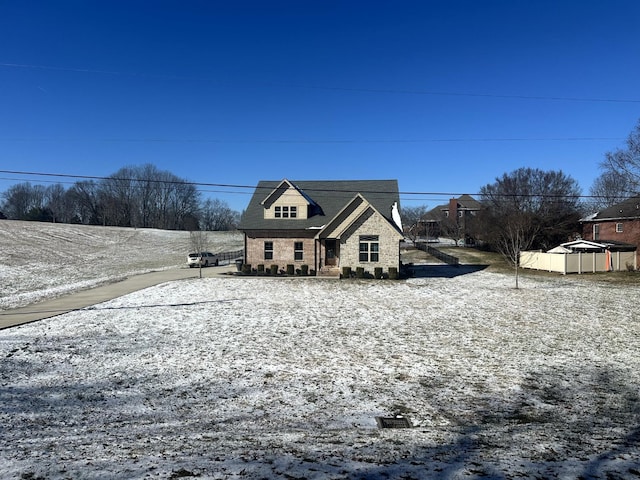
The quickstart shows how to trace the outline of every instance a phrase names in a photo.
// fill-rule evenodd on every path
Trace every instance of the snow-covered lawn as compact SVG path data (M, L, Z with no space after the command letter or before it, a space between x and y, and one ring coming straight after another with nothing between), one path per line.
M0 478L32 479L225 478L367 478L640 478L640 334L637 287L613 287L570 277L522 277L520 290L513 289L513 278L501 274L482 271L451 278L417 278L404 281L348 280L238 277L194 279L160 285L83 310L0 332ZM375 416L409 416L413 429L377 429Z
M162 269L186 266L186 257L190 250L190 232L59 224L0 220L0 310L21 306L37 301L85 289L121 279L127 276ZM242 234L235 232L207 232L208 250L214 253L237 250L243 247Z

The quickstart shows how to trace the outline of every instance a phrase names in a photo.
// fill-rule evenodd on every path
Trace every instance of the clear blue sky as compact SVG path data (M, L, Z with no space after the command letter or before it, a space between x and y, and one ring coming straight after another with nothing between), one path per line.
M125 166L149 163L188 180L213 184L254 185L260 180L398 179L401 192L425 192L401 197L404 206L436 205L448 199L432 193L472 194L501 175L521 167L561 170L578 181L585 194L598 174L605 152L620 148L640 117L640 4L637 0L467 1L267 1L9 0L0 2L0 169L106 177ZM232 208L242 211L248 202L250 190L203 186L204 194L227 201ZM0 174L0 192L19 181L73 181L69 179Z

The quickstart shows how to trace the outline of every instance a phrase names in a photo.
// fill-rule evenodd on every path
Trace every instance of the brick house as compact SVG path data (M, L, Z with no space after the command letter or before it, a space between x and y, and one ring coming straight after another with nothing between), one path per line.
M319 181L284 181L260 181L241 220L239 228L244 234L245 252L244 262L254 268L263 264L267 270L273 264L284 270L288 264L298 269L304 264L320 275L339 276L342 267L362 267L371 274L376 267L382 267L384 272L400 266L400 242L403 238L399 210L399 194L397 180Z
M637 247L640 245L640 196L635 196L580 220L582 227L582 238L596 242L604 242L609 241L615 243L623 243L633 245Z
M481 204L470 195L465 194L457 198L451 198L447 204L437 206L428 212L421 218L419 223L424 225L427 240L436 239L441 236L445 236L453 238L457 240L464 240L465 244L474 243L474 230L476 227L478 213L482 208Z

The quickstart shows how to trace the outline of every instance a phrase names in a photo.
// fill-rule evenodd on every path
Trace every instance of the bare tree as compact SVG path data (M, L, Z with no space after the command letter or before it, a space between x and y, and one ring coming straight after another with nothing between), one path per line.
M602 164L603 169L607 172L612 172L625 179L625 187L629 187L627 197L636 192L640 191L640 119L634 129L627 138L626 142L626 148L618 149L613 152L606 152L605 159Z
M9 219L22 220L42 220L45 207L46 207L45 196L46 189L41 185L33 185L27 182L16 184L11 186L3 194L3 210Z
M501 254L513 265L515 277L515 288L519 289L519 280L520 252L530 249L540 229L540 225L538 224L530 213L524 213L520 215L513 215L505 219L502 225L502 232L497 238L496 247Z
M640 192L640 119L635 127L626 140L626 148L616 150L605 154L605 160L600 164L604 172L594 182L590 190L591 199L589 203L590 213L603 209L616 204Z
M516 268L516 288L518 284L517 272L520 252L532 248L548 249L553 245L569 239L574 232L578 231L578 221L580 217L580 192L577 182L560 171L543 171L538 169L522 168L509 174L505 174L493 183L480 188L481 200L485 207L482 216L486 242L500 252Z
M203 252L208 250L209 246L209 240L208 235L206 232L199 230L191 230L189 238L189 244L190 252L195 253L199 255ZM199 261L199 277L202 278L202 263L203 262Z
M232 230L237 227L239 220L239 213L231 209L227 203L218 199L206 199L200 210L200 225L203 230L214 231L223 231Z
M210 201L201 206L200 194L195 185L166 171L162 171L149 164L122 168L114 174L100 181L80 181L66 191L60 183L51 186L33 185L27 182L14 185L0 195L0 205L7 217L12 219L67 222L132 227L148 227L168 229L199 230L200 218L203 212L207 214L206 229L231 230L237 225L239 214L220 201Z
M70 219L69 213L68 197L65 188L60 184L52 184L46 188L45 195L45 199L46 207L51 214L53 223L57 222L68 223Z
M441 234L446 237L454 241L456 246L460 246L460 240L464 239L466 233L465 226L456 215L452 215L446 216L443 215L440 225Z
M591 213L601 210L621 202L633 195L633 189L627 176L621 174L615 171L609 170L605 170L594 182L590 189L590 199L587 206Z
M105 223L104 210L100 200L100 188L98 184L92 180L77 182L66 192L70 199L70 214L72 221L83 224L97 225Z
M29 191L31 185L28 183L14 184L6 190L2 195L2 207L5 215L10 219L23 219L30 207L31 200Z
M422 235L426 237L426 223L421 222L422 218L427 212L428 210L426 205L423 205L415 207L406 207L402 209L402 218L405 229L405 235L415 244L417 239Z
M169 220L173 221L164 228L177 229L186 229L185 220L193 217L198 218L198 208L200 195L194 185L183 183L176 183L172 185L169 208L170 208Z
M123 167L114 174L101 181L100 186L100 201L103 205L106 222L108 225L129 227L136 226L136 182L133 171L130 167Z
M105 217L109 225L151 227L169 229L185 229L185 218L197 217L200 195L195 186L185 180L179 178L169 172L159 170L151 164L137 167L125 167L100 183L100 202L105 213Z

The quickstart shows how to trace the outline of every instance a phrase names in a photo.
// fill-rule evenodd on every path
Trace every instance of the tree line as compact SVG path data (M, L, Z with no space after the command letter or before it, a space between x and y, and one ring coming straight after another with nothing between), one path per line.
M588 197L583 197L578 182L561 171L544 171L540 169L524 167L502 175L480 189L478 196L481 208L469 218L460 219L448 217L442 212L434 212L441 217L437 223L440 235L457 240L472 238L488 248L500 252L512 264L517 265L520 251L531 249L547 250L567 241L574 240L582 234L580 219L634 196L640 195L640 120L625 142L625 147L605 154L605 158L600 165L602 172L590 188ZM429 236L429 232L420 228L421 222L430 211L425 206L403 209L403 220L414 236L421 235Z
M104 179L78 181L68 188L59 183L46 186L26 182L15 184L1 194L0 216L8 219L111 226L150 228L173 230L231 230L236 228L241 214L230 208L226 202L216 199L204 199L194 184L167 171L160 170L150 163L140 166L124 167Z
M512 172L504 174L493 182L481 187L478 198L479 209L470 211L460 211L460 217L448 214L448 210L433 209L429 210L423 206L403 210L403 220L407 221L408 226L416 226L415 231L417 236L441 236L458 241L469 239L500 249L501 245L517 225L522 231L522 235L530 244L526 247L549 248L565 241L579 232L579 220L587 210L585 204L581 202L580 188L575 180L561 171L545 171L536 168L522 167ZM438 227L436 231L429 231L425 218Z
M483 207L476 217L462 224L456 219L443 217L440 226L445 235L456 240L471 236L515 261L520 250L551 248L576 236L580 231L579 218L620 202L640 193L640 120L626 140L625 147L606 154L601 164L602 172L590 189L589 203L584 202L578 183L561 171L547 171L524 167L503 175L480 189L478 198ZM0 218L100 225L191 230L234 230L241 215L220 200L202 199L194 184L148 164L143 166L122 168L112 175L99 181L79 181L67 190L59 183L47 187L25 183L16 184L3 193L0 208ZM414 235L419 232L420 219L429 211L426 206L402 209L403 222Z

